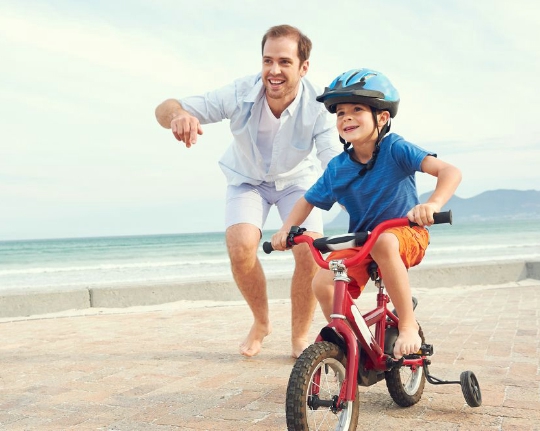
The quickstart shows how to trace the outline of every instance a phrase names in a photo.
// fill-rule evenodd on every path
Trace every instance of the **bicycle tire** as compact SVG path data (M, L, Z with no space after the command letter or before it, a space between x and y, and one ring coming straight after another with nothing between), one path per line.
M335 344L325 341L310 345L298 358L291 372L286 393L286 412L287 430L292 431L307 431L322 430L349 431L356 430L359 412L359 401L358 386L356 386L355 400L347 403L345 407L335 412L328 404L336 399L340 393L346 374L347 359L343 351ZM312 395L312 389L316 389L317 395ZM313 379L319 376L319 384ZM327 403L321 407L320 402ZM352 376L354 380L356 384L356 376Z
M471 407L477 407L481 406L482 402L482 398L481 393L480 386L477 379L475 375L472 371L463 371L460 376L460 381L462 392L467 403Z
M388 391L395 403L402 407L409 407L417 403L421 398L425 385L426 378L423 365L414 369L407 366L403 366L398 368L394 368L385 372L385 378ZM423 344L425 344L424 334L420 326L419 333Z

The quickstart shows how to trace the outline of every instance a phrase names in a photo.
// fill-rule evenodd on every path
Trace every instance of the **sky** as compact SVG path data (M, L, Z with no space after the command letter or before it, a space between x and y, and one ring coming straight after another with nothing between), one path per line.
M223 231L225 180L217 162L231 140L227 121L204 126L204 135L188 150L155 121L154 109L162 100L204 93L261 70L261 36L272 25L289 24L300 28L314 42L307 78L322 88L347 69L366 67L384 72L398 89L402 100L391 130L461 168L464 178L455 195L466 199L492 189L540 190L540 84L540 13L536 0L468 0L310 1L138 0L80 0L1 0L0 11L0 240L156 234ZM419 194L432 190L436 179L420 174L417 180ZM274 210L265 228L274 229L281 225ZM324 215L330 221L339 209Z

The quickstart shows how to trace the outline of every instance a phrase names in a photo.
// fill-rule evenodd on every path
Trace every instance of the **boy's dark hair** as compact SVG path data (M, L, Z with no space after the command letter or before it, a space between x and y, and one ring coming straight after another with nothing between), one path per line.
M270 39L282 37L290 37L294 38L298 41L297 52L301 65L307 60L309 59L312 46L312 41L297 28L289 25L278 25L270 28L263 37L261 47L264 54L264 47L267 40Z

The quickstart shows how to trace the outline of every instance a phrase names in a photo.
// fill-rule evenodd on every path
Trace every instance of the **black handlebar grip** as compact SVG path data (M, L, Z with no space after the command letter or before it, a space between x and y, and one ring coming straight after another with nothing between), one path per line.
M452 214L451 210L449 210L445 212L434 213L433 216L434 220L434 224L442 224L447 223L452 224Z
M264 242L263 245L263 250L266 254L270 254L274 250L270 242Z

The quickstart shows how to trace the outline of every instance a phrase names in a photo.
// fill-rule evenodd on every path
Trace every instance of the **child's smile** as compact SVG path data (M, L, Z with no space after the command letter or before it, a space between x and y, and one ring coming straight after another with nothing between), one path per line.
M373 115L370 107L366 105L349 103L337 104L336 114L337 118L337 127L340 134L345 140L352 143L369 141L376 138L376 130L373 123Z

